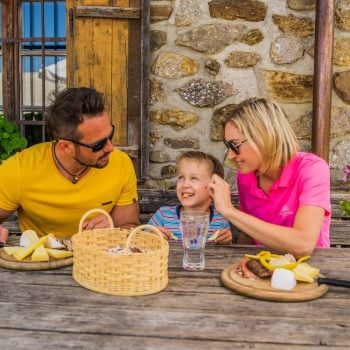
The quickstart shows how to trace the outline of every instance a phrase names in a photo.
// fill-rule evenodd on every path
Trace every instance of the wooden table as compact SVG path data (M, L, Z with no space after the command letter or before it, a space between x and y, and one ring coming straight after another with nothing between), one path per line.
M206 251L207 269L202 272L187 272L182 270L182 249L180 245L171 245L169 265L169 285L162 293L141 297L119 297L100 294L84 289L73 280L70 266L58 270L25 272L0 269L0 346L1 350L38 349L206 349L233 349L238 348L261 349L314 349L318 348L349 349L350 343L350 289L332 286L324 297L312 301L292 303L271 302L244 297L223 287L220 281L220 274L223 268L241 258L244 253L256 253L258 249L250 247L223 247L208 245ZM350 249L342 248L316 250L311 261L312 265L320 268L324 275L350 280Z

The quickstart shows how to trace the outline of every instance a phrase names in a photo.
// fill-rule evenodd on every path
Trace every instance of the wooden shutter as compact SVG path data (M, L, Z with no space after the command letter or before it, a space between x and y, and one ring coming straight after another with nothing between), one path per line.
M143 178L148 175L148 140L149 136L148 123L148 75L149 1L135 0L67 0L67 82L69 87L86 86L95 88L105 94L107 102L107 110L117 131L113 141L115 145L124 150L132 157L139 177Z

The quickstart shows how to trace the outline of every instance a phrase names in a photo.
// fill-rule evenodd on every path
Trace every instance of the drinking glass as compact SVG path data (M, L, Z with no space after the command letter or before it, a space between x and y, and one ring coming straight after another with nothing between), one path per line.
M180 213L180 227L182 234L182 242L184 250L183 263L183 269L190 271L199 271L205 269L205 258L204 253L206 240L208 231L209 221L209 214L205 212L197 211L184 211Z

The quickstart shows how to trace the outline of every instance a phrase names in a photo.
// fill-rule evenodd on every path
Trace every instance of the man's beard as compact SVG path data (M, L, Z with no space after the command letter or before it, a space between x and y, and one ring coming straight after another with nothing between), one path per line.
M108 157L106 163L100 164L99 165L99 160L100 160L106 157L109 153L106 153L102 156L97 159L96 163L88 163L83 160L79 158L79 153L77 153L75 157L73 157L74 160L81 165L85 167L101 169L107 166L109 162L109 161Z

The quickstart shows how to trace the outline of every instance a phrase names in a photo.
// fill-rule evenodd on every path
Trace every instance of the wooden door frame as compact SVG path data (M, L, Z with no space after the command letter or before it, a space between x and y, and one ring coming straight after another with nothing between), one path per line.
M128 103L128 108L127 129L130 130L136 126L139 130L137 143L138 147L137 151L133 145L129 146L129 138L127 146L117 146L128 153L135 159L135 152L137 152L136 169L140 180L149 178L149 69L150 45L149 41L150 31L150 0L130 0L130 7L112 6L76 6L68 9L67 18L67 36L74 36L74 21L76 17L92 17L103 18L140 19L140 30L141 34L140 41L140 85L139 89L140 91L139 120L135 121L135 107L132 103ZM134 99L134 90L132 86L133 81L127 80L131 83L128 87L128 101ZM67 69L73 72L74 64L72 58L67 55ZM128 68L129 80L134 68L130 58ZM73 48L68 46L72 45L72 41L67 41L67 52L73 52ZM73 78L68 79L68 86L74 86ZM136 3L140 4L140 8L135 6ZM136 135L130 136L134 138Z
M141 135L141 150L143 150L141 158L141 179L148 178L149 176L149 143L150 139L149 116L149 71L150 49L150 0L141 0L142 5L141 10L141 86ZM144 38L142 35L144 32Z
M3 72L2 78L3 88L3 112L6 117L11 120L15 120L15 116L18 115L20 106L19 93L19 83L18 79L19 75L19 59L18 54L19 48L18 48L20 41L19 42L18 23L18 14L17 10L20 0L15 0L7 2L6 6L2 6L2 46ZM7 63L3 64L6 59ZM4 5L4 1L2 1L2 5Z
M332 89L333 81L332 77L333 67L333 53L334 31L334 0L327 0L323 1L316 1L316 14L315 37L315 50L314 73L313 102L312 133L312 152L325 159L328 163L329 158L330 132L332 97Z

